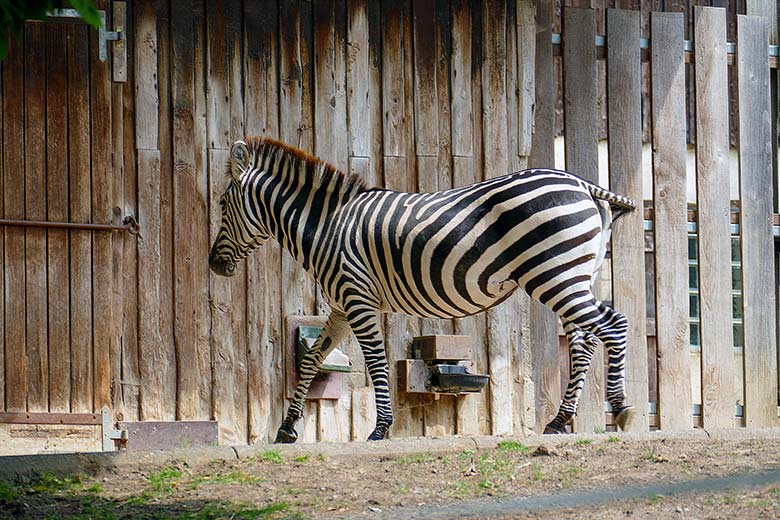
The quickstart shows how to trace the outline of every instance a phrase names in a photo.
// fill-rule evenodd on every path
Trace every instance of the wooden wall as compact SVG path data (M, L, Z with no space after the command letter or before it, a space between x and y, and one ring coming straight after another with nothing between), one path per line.
M649 349L660 357L656 373L644 339L644 258L641 211L623 218L615 231L613 299L632 319L628 390L642 412L657 390L662 427L678 429L692 425L690 403L676 397L692 384L685 372L687 326L685 236L684 181L684 104L707 92L686 92L681 41L685 26L682 15L653 15L653 100L637 103L650 69L637 46L644 24L636 13L606 13L607 31L626 45L609 49L609 66L586 44L565 47L562 58L554 58L550 35L559 18L552 0L433 0L201 1L151 0L128 3L128 81L112 83L109 66L98 61L95 31L76 25L31 25L2 67L2 194L0 210L5 218L114 223L135 214L141 234L3 228L2 351L0 357L0 411L89 412L109 404L117 418L128 420L218 420L222 443L271 442L286 408L283 368L288 317L328 312L314 284L275 243L253 253L232 280L209 273L206 254L217 230L229 145L245 135L269 135L308 150L374 184L396 190L429 191L467 184L527 167L552 165L556 117L556 67L562 66L567 163L582 175L592 175L599 131L599 79L603 73L613 186L641 201L637 150L652 109L655 177L655 236L657 335ZM550 313L519 295L489 313L460 320L422 320L393 315L384 320L396 414L391 436L521 434L542 428L558 408L561 381L556 322ZM745 234L745 331L759 348L745 355L745 370L766 369L759 380L745 378L748 424L770 424L770 393L777 393L776 347L769 336L777 326L749 314L749 301L770 301L760 288L767 274L766 193L759 192L764 177L744 177L742 200L758 201L742 217ZM470 334L478 371L492 375L486 392L461 398L416 396L396 392L395 362L408 356L412 336L433 333ZM355 342L344 348L355 364L338 401L308 401L299 431L304 441L365 439L373 426L373 395ZM705 425L724 417L718 374L733 377L736 366L723 373L725 345L704 356ZM605 426L602 371L593 369L575 430L588 431ZM565 9L562 17L569 38L592 42L604 11ZM722 149L729 109L711 94L697 121ZM702 193L716 215L724 202L705 179L722 174L722 164L705 160L723 151L700 144ZM764 82L744 86L744 114L763 113ZM695 64L700 73L721 77L726 69L716 56L701 52ZM766 176L766 149L744 147L742 162ZM701 41L716 39L726 20L718 13L701 31ZM713 284L723 281L722 262L700 268ZM765 128L739 121L752 142L763 140ZM744 61L745 74L764 74L763 63ZM722 240L722 221L699 229ZM643 412L636 428L647 429L650 417ZM751 25L740 35L765 34ZM707 255L722 261L722 247ZM743 45L762 46L754 36Z

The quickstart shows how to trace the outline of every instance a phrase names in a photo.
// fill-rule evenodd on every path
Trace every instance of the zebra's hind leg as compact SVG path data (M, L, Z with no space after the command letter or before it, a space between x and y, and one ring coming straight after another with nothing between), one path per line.
M384 440L393 422L393 415L388 384L388 367L383 337L376 311L369 306L353 305L347 312L348 319L361 348L369 375L374 386L377 416L375 428L367 440Z
M312 347L305 355L301 361L300 369L300 378L291 404L275 438L275 443L293 443L299 438L294 428L295 423L302 417L303 406L306 395L313 379L319 371L324 359L340 342L346 338L350 330L344 315L334 310L329 317L324 328Z
M615 423L621 430L628 430L635 414L635 409L626 403L625 390L625 359L628 324L626 317L621 313L614 310L601 302L597 302L600 319L592 325L591 332L597 337L607 350L608 356L607 391L607 399L612 408L615 419Z
M585 378L593 356L594 348L590 342L585 341L585 332L573 324L568 322L563 326L569 346L570 362L570 373L568 385L557 415L546 427L544 431L545 434L565 434L565 426L575 415L579 398L583 389Z

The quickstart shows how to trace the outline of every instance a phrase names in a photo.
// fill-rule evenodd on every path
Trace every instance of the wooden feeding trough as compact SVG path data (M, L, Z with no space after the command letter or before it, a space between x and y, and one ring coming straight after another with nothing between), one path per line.
M399 390L409 393L444 394L456 395L479 392L486 386L490 376L475 373L475 365L471 357L472 340L470 336L450 335L433 335L414 338L412 348L413 359L398 360Z

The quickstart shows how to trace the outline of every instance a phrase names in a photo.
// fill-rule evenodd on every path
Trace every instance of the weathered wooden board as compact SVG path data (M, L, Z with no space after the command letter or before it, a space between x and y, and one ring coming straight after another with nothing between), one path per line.
M171 63L173 157L173 226L176 239L173 245L174 295L174 331L177 365L177 420L207 419L209 410L202 408L199 392L200 380L198 343L196 339L196 294L195 263L204 261L204 257L195 258L196 229L192 222L197 218L196 209L197 187L195 161L194 77L195 73L194 60L195 42L193 10L192 2L172 2L171 28L172 50L174 58Z
M536 81L535 68L535 60L537 39L536 24L537 3L529 0L517 0L516 13L517 37L517 66L518 110L517 147L516 152L518 156L529 156L531 152L534 120L535 100L535 85Z
M266 377L270 373L280 373L282 356L279 308L280 304L279 247L275 242L262 247L247 258L247 354L249 443L272 441L282 420L284 401L282 393L285 377ZM263 3L248 3L244 8L245 60L245 127L247 135L278 135L277 87L278 83L276 52L277 47L276 30L278 6L276 0Z
M595 102L598 89L595 44L591 43L595 35L595 21L594 12L588 9L565 8L563 22L567 41L589 42L585 44L564 45L563 61L566 169L598 185L598 106ZM601 348L595 350L585 382L574 424L575 431L592 433L595 428L603 428L605 424L604 413L604 354Z
M23 228L4 227L4 235L5 321L5 407L8 412L26 411L27 405L28 380L25 340L25 308L23 296L25 292L25 270L24 257L25 233ZM3 62L3 137L4 165L3 204L5 218L24 218L24 198L18 196L19 187L24 185L24 103L23 46L13 42L9 47L9 55Z
M40 195L46 192L46 171L45 156L40 152L46 147L45 126L46 90L44 25L39 24L28 24L24 31L24 171L24 184L15 188L24 187L23 205L25 218L31 220L46 220L46 200ZM27 406L30 411L48 411L48 334L47 313L46 230L30 228L25 230L25 307L27 374L28 385Z
M89 63L89 33L86 27L75 26L68 28L69 40L68 50L69 96L68 114L69 156L69 189L70 219L74 222L90 222L92 217L90 194ZM91 233L87 231L70 231L70 289L71 325L71 412L93 412L93 379L92 262L92 252Z
M112 337L113 307L112 303L113 289L112 262L113 250L111 233L95 231L92 235L93 248L92 253L92 282L93 328L94 397L93 410L98 410L105 406L111 406L111 364L110 353L114 350L113 343L119 339ZM97 53L90 52L90 122L92 167L91 176L91 200L93 221L101 223L111 223L113 219L112 203L113 199L111 177L111 103L110 94L111 74L109 61L101 62ZM90 45L92 49L97 48L99 35L94 31L90 31ZM101 0L95 4L100 9L109 11L106 0Z
M1 424L0 429L0 456L49 453L83 451L94 452L102 450L101 426L91 425L35 425Z
M505 89L506 83L505 57L506 53L506 6L504 2L490 1L482 4L482 86L483 112L482 129L484 148L484 178L490 178L500 176L508 172L507 113ZM505 304L487 312L487 336L490 373L490 398L491 428L494 435L511 434L513 429L513 415L512 410L513 396L512 351L515 344L512 331L518 317L511 310L511 306Z
M726 24L725 9L696 7L694 12L696 123L696 175L698 214L703 216L698 223L700 316L701 322L703 414L705 428L734 426L735 406L733 395L735 372L732 352L733 346L730 247L728 146L729 148L727 95Z
M692 427L692 418L689 322L687 224L685 102L685 67L682 47L684 36L684 16L679 13L653 13L651 22L652 98L653 187L655 265L656 337L658 353L658 401L661 429L686 430Z
M551 34L552 4L551 0L544 0L537 4L535 62L535 126L529 160L529 167L553 167L555 163L554 146L555 91L554 84ZM558 321L554 313L536 301L531 301L530 306L530 344L533 351L533 377L535 388L536 430L539 434L557 413L561 398L559 342L557 331Z
M630 431L645 431L649 430L648 413L648 365L646 334L646 317L643 188L642 180L641 63L639 40L640 34L640 12L609 9L607 13L607 36L612 44L608 47L607 86L610 187L612 191L632 198L637 204L636 210L622 216L613 226L612 241L612 263L613 301L615 309L624 314L629 323L625 361L626 400L635 406L636 414Z
M751 16L738 16L737 62L739 105L740 216L743 321L744 335L744 373L750 376L744 378L745 420L748 427L763 427L777 424L777 320L775 304L777 281L774 277L774 253L772 225L773 195L767 188L772 182L772 134L770 92L770 73L768 65L768 24L765 18Z

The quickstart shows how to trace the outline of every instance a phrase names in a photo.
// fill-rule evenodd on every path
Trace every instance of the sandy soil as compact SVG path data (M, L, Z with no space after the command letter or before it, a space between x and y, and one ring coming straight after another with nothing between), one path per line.
M271 447L246 460L189 465L178 463L92 477L46 477L33 482L16 482L0 484L0 518L28 519L49 518L194 518L265 518L284 519L392 516L394 510L430 504L464 505L479 497L545 496L588 489L611 489L640 484L679 482L711 477L780 469L780 443L772 439L727 441L657 440L628 441L617 436L607 435L595 442L572 437L572 441L546 451L507 440L496 449L481 451L468 450L446 455L419 454L401 457L304 455L286 459ZM506 515L492 518L677 518L681 519L780 518L780 486L774 485L734 492L699 493L692 496L652 496L640 500L613 502L600 506Z

